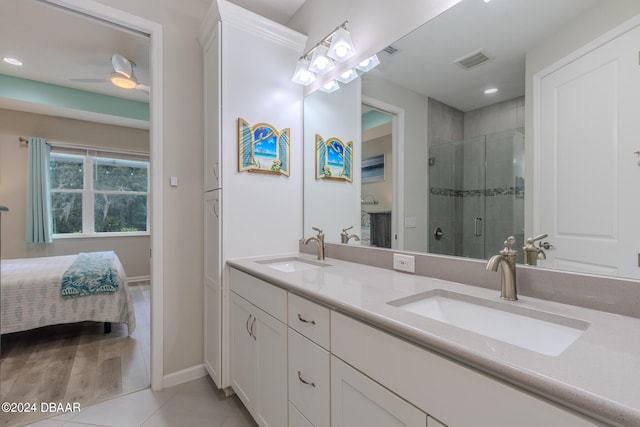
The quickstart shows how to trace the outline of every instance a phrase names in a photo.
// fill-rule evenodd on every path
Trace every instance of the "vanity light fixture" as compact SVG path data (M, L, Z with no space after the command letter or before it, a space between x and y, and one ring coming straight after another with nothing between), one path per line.
M380 64L380 62L376 54L374 54L374 55L360 62L355 68L361 71L366 72L367 72L376 67L376 66Z
M309 70L315 73L320 74L325 74L335 68L335 66L332 60L328 55L328 47L325 45L321 45L314 49L312 57L309 68Z
M340 89L339 83L334 80L331 81L323 85L319 90L320 90L326 93L331 93Z
M23 64L23 62L16 58L12 57L4 57L3 60L6 63L16 66L22 66Z
M498 88L497 88L493 87L495 88L489 88L484 91L484 94L488 94L487 95L496 93L498 92Z
M339 62L344 62L355 55L356 51L349 33L346 29L346 22L335 31L331 38L331 44L328 51L329 56Z
M344 72L337 77L336 80L345 84L346 84L354 80L358 77L358 73L357 73L354 68Z
M325 37L299 58L292 81L305 86L315 81L315 74L322 75L327 73L336 67L334 61L343 62L355 55L356 51L347 28L348 21L345 21L332 32Z
M306 86L315 81L315 77L314 73L309 70L309 60L303 57L298 60L298 61L294 75L292 79L293 82Z

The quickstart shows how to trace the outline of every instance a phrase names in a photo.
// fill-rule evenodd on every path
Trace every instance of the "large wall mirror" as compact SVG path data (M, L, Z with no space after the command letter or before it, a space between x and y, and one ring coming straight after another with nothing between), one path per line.
M324 228L327 242L341 243L342 229L354 226L347 233L358 235L347 244L378 246L401 250L486 259L501 250L506 236L514 235L520 250L530 236L549 234L534 244L549 256L537 262L540 267L640 278L640 232L623 228L632 221L621 217L621 211L630 209L621 205L606 212L590 209L591 225L585 220L580 231L569 231L576 237L570 245L563 240L562 230L541 220L549 193L562 200L555 188L561 184L541 177L546 169L536 162L544 143L539 139L553 123L540 112L550 110L540 104L541 73L562 62L595 40L634 20L640 13L640 4L632 0L609 1L603 0L508 0L464 0L378 53L380 65L332 93L314 92L305 98L305 178L304 235L313 234L311 227ZM313 177L314 134L323 132L354 141L353 178L351 182L318 182ZM576 253L576 241L591 239L590 230L601 230L600 220L615 211L618 219L612 220L614 230L601 232L595 242L616 240L621 235L635 236L635 246L628 244L624 255L626 266L613 266L594 255L590 248L583 264L577 254L569 261L562 263L561 248ZM602 199L588 191L572 191L568 194L585 193L584 198L570 201L575 206L598 205ZM571 161L564 161L561 176L573 176L572 185L579 185L581 178L575 178ZM628 199L631 188L616 187L617 196L605 200ZM592 142L588 134L597 132L588 127L581 142L585 148ZM585 97L598 106L609 100L595 96ZM609 181L600 184L593 179L585 185L604 189ZM638 104L631 100L627 110L639 115ZM617 164L627 159L612 159L608 167L615 173ZM633 50L635 65L637 72L637 49ZM627 156L636 164L632 149ZM519 262L524 262L523 251L519 250ZM622 151L620 144L610 150ZM639 216L637 208L630 215Z

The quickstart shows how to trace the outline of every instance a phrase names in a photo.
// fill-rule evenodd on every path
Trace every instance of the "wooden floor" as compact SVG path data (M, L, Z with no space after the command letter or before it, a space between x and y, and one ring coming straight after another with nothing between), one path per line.
M52 415L39 413L40 403L59 402L64 404L78 402L84 407L122 394L150 387L150 282L130 285L136 318L136 328L131 336L127 336L127 326L123 324L113 324L111 333L104 334L103 323L85 322L76 324L51 326L2 336L0 345L0 402L27 402L36 404L38 409L35 413L10 413L0 412L0 427L20 426Z

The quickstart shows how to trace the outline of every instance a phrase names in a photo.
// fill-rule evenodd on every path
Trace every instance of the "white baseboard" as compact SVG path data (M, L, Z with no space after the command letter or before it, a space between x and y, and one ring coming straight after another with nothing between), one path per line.
M149 275L144 275L146 276L128 277L127 276L127 281L129 284L138 282L149 281L151 280L151 276Z
M208 375L203 364L201 364L188 368L169 374L165 375L163 379L163 388L167 388L194 380Z

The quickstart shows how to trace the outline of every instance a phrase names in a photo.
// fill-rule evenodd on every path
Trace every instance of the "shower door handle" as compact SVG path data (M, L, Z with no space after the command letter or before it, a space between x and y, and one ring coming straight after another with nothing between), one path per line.
M479 237L480 235L481 237L483 232L482 227L482 218L480 217L476 217L474 221L474 236Z

